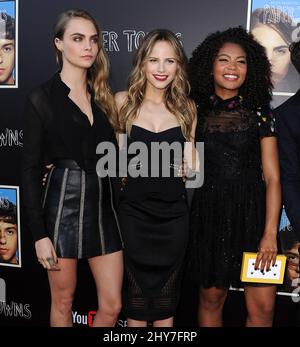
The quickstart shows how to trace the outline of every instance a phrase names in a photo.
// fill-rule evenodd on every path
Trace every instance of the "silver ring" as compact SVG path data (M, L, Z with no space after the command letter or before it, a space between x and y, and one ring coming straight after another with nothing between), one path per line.
M50 258L46 258L46 259L51 267L52 266L54 265L54 261L53 257L48 257Z

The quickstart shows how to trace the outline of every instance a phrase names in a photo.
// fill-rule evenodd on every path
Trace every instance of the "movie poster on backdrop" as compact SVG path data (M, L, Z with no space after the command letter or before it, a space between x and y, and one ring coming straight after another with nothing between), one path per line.
M20 217L19 194L19 187L13 186L0 185L0 266L21 267L21 247L20 224Z
M18 0L9 0L4 1L0 0L0 88L18 88L18 21Z
M284 207L283 209L279 229L279 237L281 249L282 253L286 255L287 262L286 267L285 279L283 285L279 289L280 291L289 293L293 296L298 297L299 287L300 283L299 272L299 259L300 243L297 239L296 235L288 219Z
M299 89L300 81L300 77L291 63L289 47L291 43L300 39L300 0L249 0L248 5L248 10L247 29L251 31L254 36L266 49L267 54L272 67L272 80L274 88L273 95L282 95L291 96Z

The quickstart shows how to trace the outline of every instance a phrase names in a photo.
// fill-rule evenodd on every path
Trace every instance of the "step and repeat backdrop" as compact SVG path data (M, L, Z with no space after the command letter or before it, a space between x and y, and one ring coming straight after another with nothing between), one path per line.
M132 0L55 0L51 1L29 0L0 0L0 168L0 204L1 216L10 216L10 252L3 246L4 230L0 229L0 326L49 326L50 295L46 273L37 261L31 236L24 222L22 210L22 192L20 188L20 161L22 152L23 124L23 107L26 94L37 85L50 78L57 69L54 51L52 44L52 28L59 13L70 8L84 8L93 14L100 24L103 34L104 45L111 62L111 84L114 92L125 89L134 52L147 32L156 28L169 28L179 37L188 56L192 51L209 33L230 27L241 25L250 30L265 47L273 66L274 99L273 106L279 105L297 91L300 85L300 78L291 65L288 46L293 41L299 39L300 1L234 0L212 0L208 1L196 0L154 0L150 1ZM78 284L73 312L73 323L79 326L91 326L97 305L96 293L89 269L85 261L80 261L78 269ZM298 292L297 281L292 283L293 274L286 273L286 283L279 289L275 323L279 325L293 324L292 320L297 308ZM179 326L197 326L197 291L186 277L182 297L175 324ZM240 293L241 288L233 288L229 296L229 303L225 309L225 325L242 325L245 318L244 302ZM289 241L292 229L284 213L279 228L283 249L290 254L292 265L299 260L298 243ZM117 326L127 326L124 318L121 314Z

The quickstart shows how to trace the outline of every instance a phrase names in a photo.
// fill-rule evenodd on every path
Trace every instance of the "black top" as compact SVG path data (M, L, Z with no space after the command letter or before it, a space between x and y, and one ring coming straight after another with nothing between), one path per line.
M261 160L260 138L263 137L276 135L275 126L275 120L270 109L259 109L254 111L248 110L243 107L242 97L238 96L224 100L215 95L211 97L211 108L207 110L199 116L196 137L196 141L204 141L205 145L205 154L204 161L205 175L204 186L210 182L219 183L230 180L244 180L261 179L262 175Z
M290 222L296 234L298 241L300 241L300 90L294 96L290 98L284 103L275 109L274 113L278 119L279 150L280 158L281 175L283 198L283 202Z
M173 127L157 133L133 124L131 133L128 139L128 151L132 145L134 147L138 143L144 145L146 152L142 151L136 154L134 149L134 154L128 154L128 182L125 190L125 194L128 198L137 199L144 198L150 195L154 196L162 200L171 201L175 200L183 194L185 194L185 184L182 178L178 176L179 167L182 163L185 139L182 133L180 126ZM137 168L138 172L147 175L144 177L139 176L132 177L130 170L133 167ZM165 147L165 152L157 149Z
M95 160L95 168L96 166L96 145L102 141L111 141L115 142L114 132L106 116L96 104L92 97L91 103L94 121L92 127L87 117L72 100L68 97L70 90L61 80L59 74L55 74L52 79L38 87L27 96L25 108L24 131L23 166L22 172L23 196L25 211L29 226L33 234L35 240L46 237L46 233L41 202L42 188L42 177L46 163L52 163L56 159L71 159L76 161L81 168L85 170L85 160Z

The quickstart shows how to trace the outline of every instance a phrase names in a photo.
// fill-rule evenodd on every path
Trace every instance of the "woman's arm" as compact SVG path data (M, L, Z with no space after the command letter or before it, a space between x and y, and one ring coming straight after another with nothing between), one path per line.
M194 175L195 173L200 171L200 165L199 154L196 148L195 137L197 122L197 113L196 108L194 102L190 101L192 102L192 107L194 110L194 114L191 131L190 134L189 139L190 140L185 143L184 154L184 175L188 177Z
M270 266L275 264L277 252L277 237L279 218L281 207L281 193L280 178L279 159L277 141L277 137L265 137L261 139L261 153L263 173L266 186L266 211L265 226L263 235L259 245L259 250L255 266L257 268L259 267L262 271L265 267L269 271Z
M115 94L115 100L117 108L118 114L119 123L121 124L120 113L120 111L123 105L124 105L128 95L128 92L126 91L120 91ZM121 133L116 133L116 137L118 142L119 148L120 149L124 148L123 147L123 140L122 142L123 137Z
M23 145L22 168L22 188L24 208L28 226L32 233L35 244L36 251L39 262L47 269L57 269L56 265L57 259L52 243L47 236L43 215L42 202L42 175L44 164L44 151L45 153L44 138L45 133L42 120L38 112L29 98L26 101L24 118L24 136ZM48 259L54 259L52 261Z
M127 180L127 159L126 159L126 163L123 163L125 162L119 159L122 158L122 150L127 152L127 150L124 146L126 134L120 132L116 132L116 136L118 144L119 149L117 162L118 170L118 177L122 178L121 183L123 185L125 185ZM120 118L120 111L122 107L125 103L127 98L128 92L126 91L122 91L115 94L115 100L117 108L118 113L118 117L119 123L122 129L122 121Z
M46 236L44 220L43 221L42 198L42 173L44 164L43 161L44 146L43 131L43 126L41 118L31 100L28 98L25 105L24 122L24 133L22 159L22 185L23 199L26 217L28 225L33 235L34 242Z

